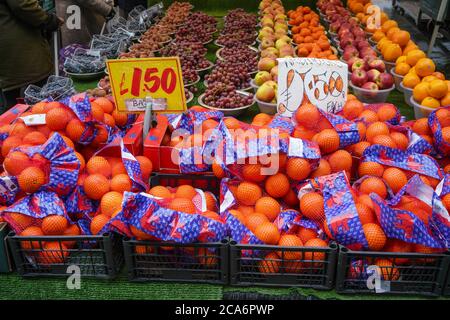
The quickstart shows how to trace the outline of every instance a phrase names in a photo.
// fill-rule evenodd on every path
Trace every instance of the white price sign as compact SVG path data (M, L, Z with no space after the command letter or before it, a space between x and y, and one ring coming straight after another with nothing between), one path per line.
M339 61L310 58L280 58L278 61L278 113L283 116L291 117L300 106L305 99L325 111L332 113L337 113L342 109L346 101L348 82L348 68L346 64Z

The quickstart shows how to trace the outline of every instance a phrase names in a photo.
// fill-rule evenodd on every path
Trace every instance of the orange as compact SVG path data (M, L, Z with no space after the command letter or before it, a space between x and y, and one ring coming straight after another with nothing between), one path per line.
M359 132L360 140L366 139L365 138L365 136L367 128L366 127L364 123L362 122L357 122L358 134Z
M444 127L446 128L442 128L442 135L443 139L446 143L450 143L450 127Z
M83 156L79 153L75 151L76 152L74 152L80 164L79 171L80 172L82 172L84 170L85 166L85 160Z
M268 222L270 222L268 218L265 214L259 212L255 212L248 215L245 220L245 224L249 230L253 232L259 226L263 223Z
M151 188L149 192L148 193L153 196L155 197L162 198L170 198L172 197L172 193L165 187L161 186L156 186L152 188Z
M353 154L357 157L362 157L365 150L372 145L368 142L366 141L362 141L354 145L353 152Z
M245 225L247 223L247 219L240 211L236 210L229 210L229 213L237 219L243 224ZM261 214L266 219L268 218Z
M317 138L317 142L319 146L322 153L322 154L326 154L331 153L337 150L338 150L340 143L340 139L338 133L333 129L325 129L318 134Z
M104 127L99 125L95 125L95 127L97 130L95 137L91 144L97 147L98 146L102 144L107 142L108 138L108 130Z
M11 149L18 147L22 142L22 138L20 137L14 136L10 136L4 140L1 149L3 158L4 157L6 157Z
M96 235L108 224L110 220L110 216L109 216L105 214L100 214L96 216L91 220L90 229L91 233L94 235Z
M376 223L377 221L375 214L371 208L365 204L360 202L359 202L355 204L358 214L360 221L362 225L369 223Z
M303 215L310 219L314 220L321 221L325 219L324 206L324 200L322 196L318 193L314 192L310 192L302 196L300 200L300 210Z
M202 212L201 215L210 219L217 220L215 221L220 221L220 217L216 212L212 211L204 211L206 212Z
M302 241L301 240L298 236L294 235L282 235L279 240L278 245L278 246L283 247L302 247L303 245ZM302 252L296 251L278 251L278 256L283 259L288 260L298 260L302 259Z
M390 135L377 135L372 139L372 143L375 145L380 145L385 146L391 148L397 148L397 145L396 145L394 140L392 139Z
M423 106L431 108L435 108L435 109L440 107L440 101L434 98L430 97L427 97L423 99L420 104Z
M81 137L84 132L86 127L85 126L80 120L76 119L71 119L73 120L70 120L66 127L66 133L69 138L73 141L75 142L79 142Z
M260 164L245 164L242 169L242 173L243 179L252 182L258 183L263 182L266 178L266 176L261 174L261 172L263 168Z
M35 130L31 129L33 128L27 126L23 123L16 122L13 126L12 124L12 128L10 132L10 136L16 136L22 138L29 133Z
M382 177L382 176L384 172L384 168L381 164L374 162L369 162L371 161L367 162L364 162L359 165L358 172L359 176L362 177L367 175L368 176Z
M358 202L361 203L365 204L367 206L371 209L373 210L374 209L373 202L369 196L370 195L365 194L361 194L357 199Z
M409 141L407 136L401 133L397 132L391 132L390 136L391 138L394 142L397 148L402 150L406 150L409 144Z
M140 230L132 225L130 225L129 228L130 228L130 232L137 238L135 239L142 240L151 240L154 238L143 231Z
M313 261L325 261L326 257L326 253L324 252L318 252L308 251L304 253L304 260ZM307 241L304 245L305 247L322 248L327 248L328 244L323 240L321 239L315 238Z
M94 156L87 162L86 167L88 173L91 174L101 174L107 178L111 176L111 166L107 160L106 158L99 156Z
M395 65L395 70L394 68L395 73L401 75L401 76L405 76L409 71L412 68L405 62L400 62Z
M136 156L136 159L139 163L142 175L143 178L145 182L148 181L149 178L153 170L153 165L150 159L145 156Z
M60 264L65 262L65 260L69 254L67 247L62 243L54 242L48 242L44 245L43 249L43 251L39 253L39 262L43 264Z
M270 245L274 245L278 244L280 238L280 234L277 227L272 223L270 222L265 222L261 224L260 224L253 232L256 237L264 243Z
M69 223L67 219L63 216L57 215L49 215L42 220L42 223L41 228L45 235L62 235L69 225Z
M341 171L347 171L347 172L351 171L352 167L353 160L351 154L348 152L344 150L338 150L329 156L328 161L330 165L331 169L331 171L334 173Z
M259 272L264 273L278 273L281 265L281 262L279 256L274 252L272 252L268 254L258 263L258 268Z
M402 55L402 51L401 47L397 44L390 44L382 53L385 60L391 62L395 61L396 59Z
M15 176L19 175L22 171L31 165L31 161L30 160L26 154L19 151L13 151L8 154L3 163L4 168L8 174Z
M396 117L397 113L397 111L395 107L389 104L385 104L387 105L383 105L378 109L377 113L379 120L379 121L383 122L388 121Z
M395 43L396 43L398 42L394 41L394 35L401 30L401 29L397 27L392 27L394 28L389 29L386 34L387 38Z
M309 161L305 159L297 158L290 158L287 162L286 169L286 173L291 179L299 181L303 180L307 178L311 172L311 167Z
M171 209L175 211L185 212L186 213L193 214L196 212L196 208L192 201L188 199L184 198L174 198L171 202L169 206L169 209Z
M122 193L126 191L131 192L132 188L132 182L128 175L126 174L119 174L112 178L110 184L110 188L112 191L116 191Z
M114 128L116 124L115 123L115 119L112 117L113 116L107 113L105 113L104 116L103 122L107 125L113 128Z
M398 27L398 23L394 20L388 20L382 24L381 28L382 32L387 33L388 30L395 27Z
M285 204L292 208L294 208L298 207L299 203L299 201L295 192L291 189L290 189L288 193L283 198L283 202L284 200Z
M226 118L225 117L224 122L225 126L229 129L235 129L233 130L239 129L241 125L239 121L237 119L230 117Z
M114 119L117 126L122 127L126 125L128 121L128 115L127 113L119 112L116 110L115 109L112 113L112 115Z
M383 250L384 251L388 252L403 253L414 252L414 249L412 244L400 240L394 239L389 239L386 244ZM394 260L395 264L406 264L410 261L409 260L408 258L404 258L396 257Z
M240 204L252 206L253 205L255 205L256 201L262 197L262 191L260 187L256 184L249 182L244 181L240 183L237 189L236 193L236 197Z
M443 98L448 92L447 84L446 84L444 80L437 79L430 82L429 91L430 95L434 98L439 99Z
M297 233L298 238L299 237L302 242L302 243L306 243L308 241L312 239L317 238L317 234L318 235L316 231L312 229L301 227Z
M210 192L204 192L205 200L206 204L206 208L210 211L216 211L217 203L217 201L213 194Z
M61 108L57 107L52 109L47 112L46 117L46 124L48 128L54 131L57 131L65 129L70 119L69 115L69 111L63 108Z
M311 178L315 178L321 176L323 176L331 174L331 167L329 163L326 159L321 158L319 164L319 165L316 170L313 171L310 176Z
M287 176L281 173L278 173L272 176L271 176L266 180L265 185L265 189L268 194L274 198L281 198L287 195L290 189L290 184L288 179Z
M269 123L272 119L273 118L269 115L264 113L259 113L254 117L252 122L255 123L263 123L265 125Z
M394 193L397 193L402 187L406 185L408 181L407 177L403 171L399 169L395 168L388 168L384 171L383 178L391 189L392 189Z
M107 193L101 198L100 205L101 213L110 216L110 217L117 213L120 209L121 211L122 205L123 196L120 192L112 191Z
M19 236L24 237L37 237L44 236L44 234L41 228L36 226L32 226L25 228L19 235ZM39 249L40 245L39 241L21 241L21 247L26 250L29 249Z
M377 259L375 263L380 269L381 275L383 280L388 281L395 281L399 279L400 277L400 273L398 269L394 267L394 265L390 260L386 259Z
M385 33L381 30L377 30L377 32L376 30L372 36L372 40L376 41L377 42L383 38L384 36L385 38Z
M450 106L450 90L441 100L440 102L441 106Z
M389 127L383 122L378 121L369 125L366 132L366 139L370 142L372 142L374 137L380 135L389 135L390 131L389 132Z
M423 77L428 76L434 73L435 71L435 65L433 61L431 59L427 58L422 58L418 60L415 66L415 69L418 76Z
M378 224L372 223L368 223L363 225L363 230L368 243L369 249L372 251L378 251L382 250L387 240L386 236L381 228Z
M296 118L298 124L305 126L307 128L313 129L316 126L319 121L321 117L320 113L317 108L317 107L309 103L305 103L307 104L302 104L297 110L295 114L295 118Z
M371 110L365 110L360 114L360 118L364 121L368 123L372 123L378 121L379 121L377 113Z
M98 121L100 122L104 120L104 112L102 107L94 102L91 102L91 110L93 119Z
M101 97L94 100L94 103L102 108L105 113L111 114L114 110L114 105L109 99L104 97Z
M401 63L406 63L406 55L403 55L398 58L397 59L395 62L396 64L397 65Z
M18 176L18 183L21 190L27 193L33 193L39 190L41 186L45 184L46 179L46 175L40 168L34 167L28 167L21 172Z
M421 80L420 79L416 74L409 72L411 73L406 74L403 79L403 82L402 82L405 87L408 88L412 89L419 84Z
M281 207L278 201L271 197L263 197L259 199L258 199L255 205L255 211L263 214L267 216L267 217L270 221L274 221L278 216L281 210Z
M111 174L113 177L119 174L127 174L126 168L125 167L121 161L120 160L118 161L109 161L109 162L111 166Z
M406 54L406 64L407 62L409 66L414 67L420 59L425 58L426 58L426 53L419 49L413 49Z
M18 213L9 213L9 219L13 221L12 224L13 224L19 229L24 229L28 227L33 224L33 220L35 220L30 216Z
M63 236L79 236L81 233L81 231L79 227L75 224L72 224L74 225L70 225L63 233ZM76 242L77 241L64 241L63 243L66 247L71 248L75 246Z
M351 100L346 102L343 108L343 113L345 118L352 120L358 118L360 115L364 110L364 106L361 101L355 100Z
M34 114L44 114L46 109L45 106L46 106L46 102L40 102L36 104L31 108L31 112Z
M226 176L224 171L221 166L214 161L212 165L212 169L213 173L217 178L221 179L225 177Z
M387 195L387 191L386 187L384 183L380 178L374 177L369 177L362 182L359 189L362 193L369 195L373 192L374 193L378 194L382 199L385 199Z
M255 212L255 210L254 206L249 206L239 205L237 209L239 211L246 217Z
M184 198L192 201L192 200L197 194L196 190L191 186L189 185L182 185L178 187L175 193L175 197L178 198Z
M449 212L450 210L450 194L448 194L443 197L442 198L442 202L445 207Z
M94 200L100 200L103 196L105 194L110 191L110 183L108 179L104 176L100 174L94 174L86 177L84 181L83 186L84 191L88 197Z
M441 125L441 127L446 127L450 126L450 110L444 109L440 109L436 111L436 117Z
M430 76L423 77L421 81L422 82L430 83L430 85L432 81L435 80L439 80L438 78L432 75L428 75Z
M398 44L402 47L405 47L408 43L410 40L410 36L409 32L402 30L397 31L399 32L395 32L392 38L392 40L393 42Z
M417 120L413 123L412 130L416 133L420 135L430 135L432 134L430 128L428 124L428 119L426 118L421 118Z
M46 136L40 132L36 131L37 132L31 132L24 136L22 143L24 144L33 145L40 145L44 144L47 140Z

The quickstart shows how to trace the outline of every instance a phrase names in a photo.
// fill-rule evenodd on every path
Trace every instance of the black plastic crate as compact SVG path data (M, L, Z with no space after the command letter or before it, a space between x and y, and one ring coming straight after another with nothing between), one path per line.
M232 241L230 244L230 281L231 285L242 286L252 286L297 287L312 288L322 290L332 290L334 283L338 246L332 242L327 248L307 247L286 247L263 245L242 245Z
M130 281L143 282L148 281L209 283L212 284L228 284L228 240L217 243L205 243L183 244L168 243L152 241L141 241L124 239L123 245L124 245L125 260Z
M444 286L442 295L446 296L450 296L450 251L449 253L448 260L449 260L447 265L448 271L447 270L446 282Z
M118 273L123 263L123 258L122 237L114 233L97 236L44 236L22 237L11 233L7 238L18 273L24 277L68 277L68 267L74 265L80 267L81 277L105 279L113 279ZM50 247L47 244L52 243Z
M340 246L336 280L336 292L346 294L367 294L371 293L378 294L386 294L436 296L440 295L442 292L448 267L450 262L446 254L397 253L383 252L376 252L354 251ZM373 270L375 266L379 267L379 274L374 274ZM378 287L382 290L377 290L377 281Z
M209 191L213 193L217 198L220 193L220 180L216 177L212 175L205 175L183 174L168 174L158 173L151 176L150 181L150 186L152 187L156 186L177 187L181 185L191 185L192 187L201 189L205 191Z

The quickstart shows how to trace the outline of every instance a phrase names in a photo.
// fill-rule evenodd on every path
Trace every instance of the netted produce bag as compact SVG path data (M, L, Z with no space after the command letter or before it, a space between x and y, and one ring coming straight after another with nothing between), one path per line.
M439 156L444 157L450 156L450 107L446 107L437 110L431 113L428 119L429 126L433 134L434 144Z

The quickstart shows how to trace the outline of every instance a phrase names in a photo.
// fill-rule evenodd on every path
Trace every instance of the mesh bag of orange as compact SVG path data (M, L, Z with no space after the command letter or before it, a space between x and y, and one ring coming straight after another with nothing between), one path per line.
M400 150L379 145L374 145L367 148L364 152L358 170L360 177L367 176L372 177L371 181L375 181L383 179L393 192L397 193L414 175L419 174L421 179L427 184L435 188L442 179L443 175L441 168L434 158L428 155L416 153L411 153Z
M440 157L446 157L450 156L450 107L446 107L433 111L430 115L428 119L429 126L431 130L433 137L435 147Z
M54 133L44 144L36 146L22 146L11 149L7 155L3 164L5 170L6 176L1 177L2 182L1 185L6 188L5 193L9 199L3 204L11 203L14 199L13 195L20 197L26 194L31 194L41 190L51 191L56 193L61 196L69 194L76 184L80 168L80 164L72 148L68 146L63 138L58 133Z
M346 119L338 115L326 112L309 103L305 103L300 106L295 113L294 119L296 126L292 136L301 139L312 140L318 144L322 155L330 154L338 150L357 143L361 140L361 136L357 124Z
M432 188L423 182L418 175L415 175L399 192L395 197L388 201L373 193L370 196L373 202L375 212L386 237L387 238L400 240L410 245L403 248L402 252L413 252L430 253L445 252L450 246L450 216L447 210L443 205L441 200Z
M398 125L401 121L401 115L398 109L395 105L388 103L364 104L356 99L352 99L347 101L342 110L337 114L351 121L363 121L366 123L370 123L378 121L387 122L393 125Z
M203 203L202 194L197 192L195 196L190 201L194 207L189 209L188 199L184 198L175 198L172 200L157 197L144 193L135 193L125 192L121 213L114 218L111 222L112 227L130 237L140 240L158 240L166 242L185 243L203 242L201 243L222 241L226 235L225 225L218 215L213 212L204 210ZM181 199L186 200L181 204Z
M122 206L123 194L126 192L136 192L147 191L149 178L152 171L152 162L147 158L142 156L134 157L125 147L122 139L118 138L98 151L86 164L84 170L80 176L77 186L72 194L65 198L65 203L69 214L74 216L83 217L85 230L89 230L89 234L98 234L107 231L110 220L120 213Z
M444 206L450 214L450 174L446 174L440 184L436 187L436 192L439 196Z

